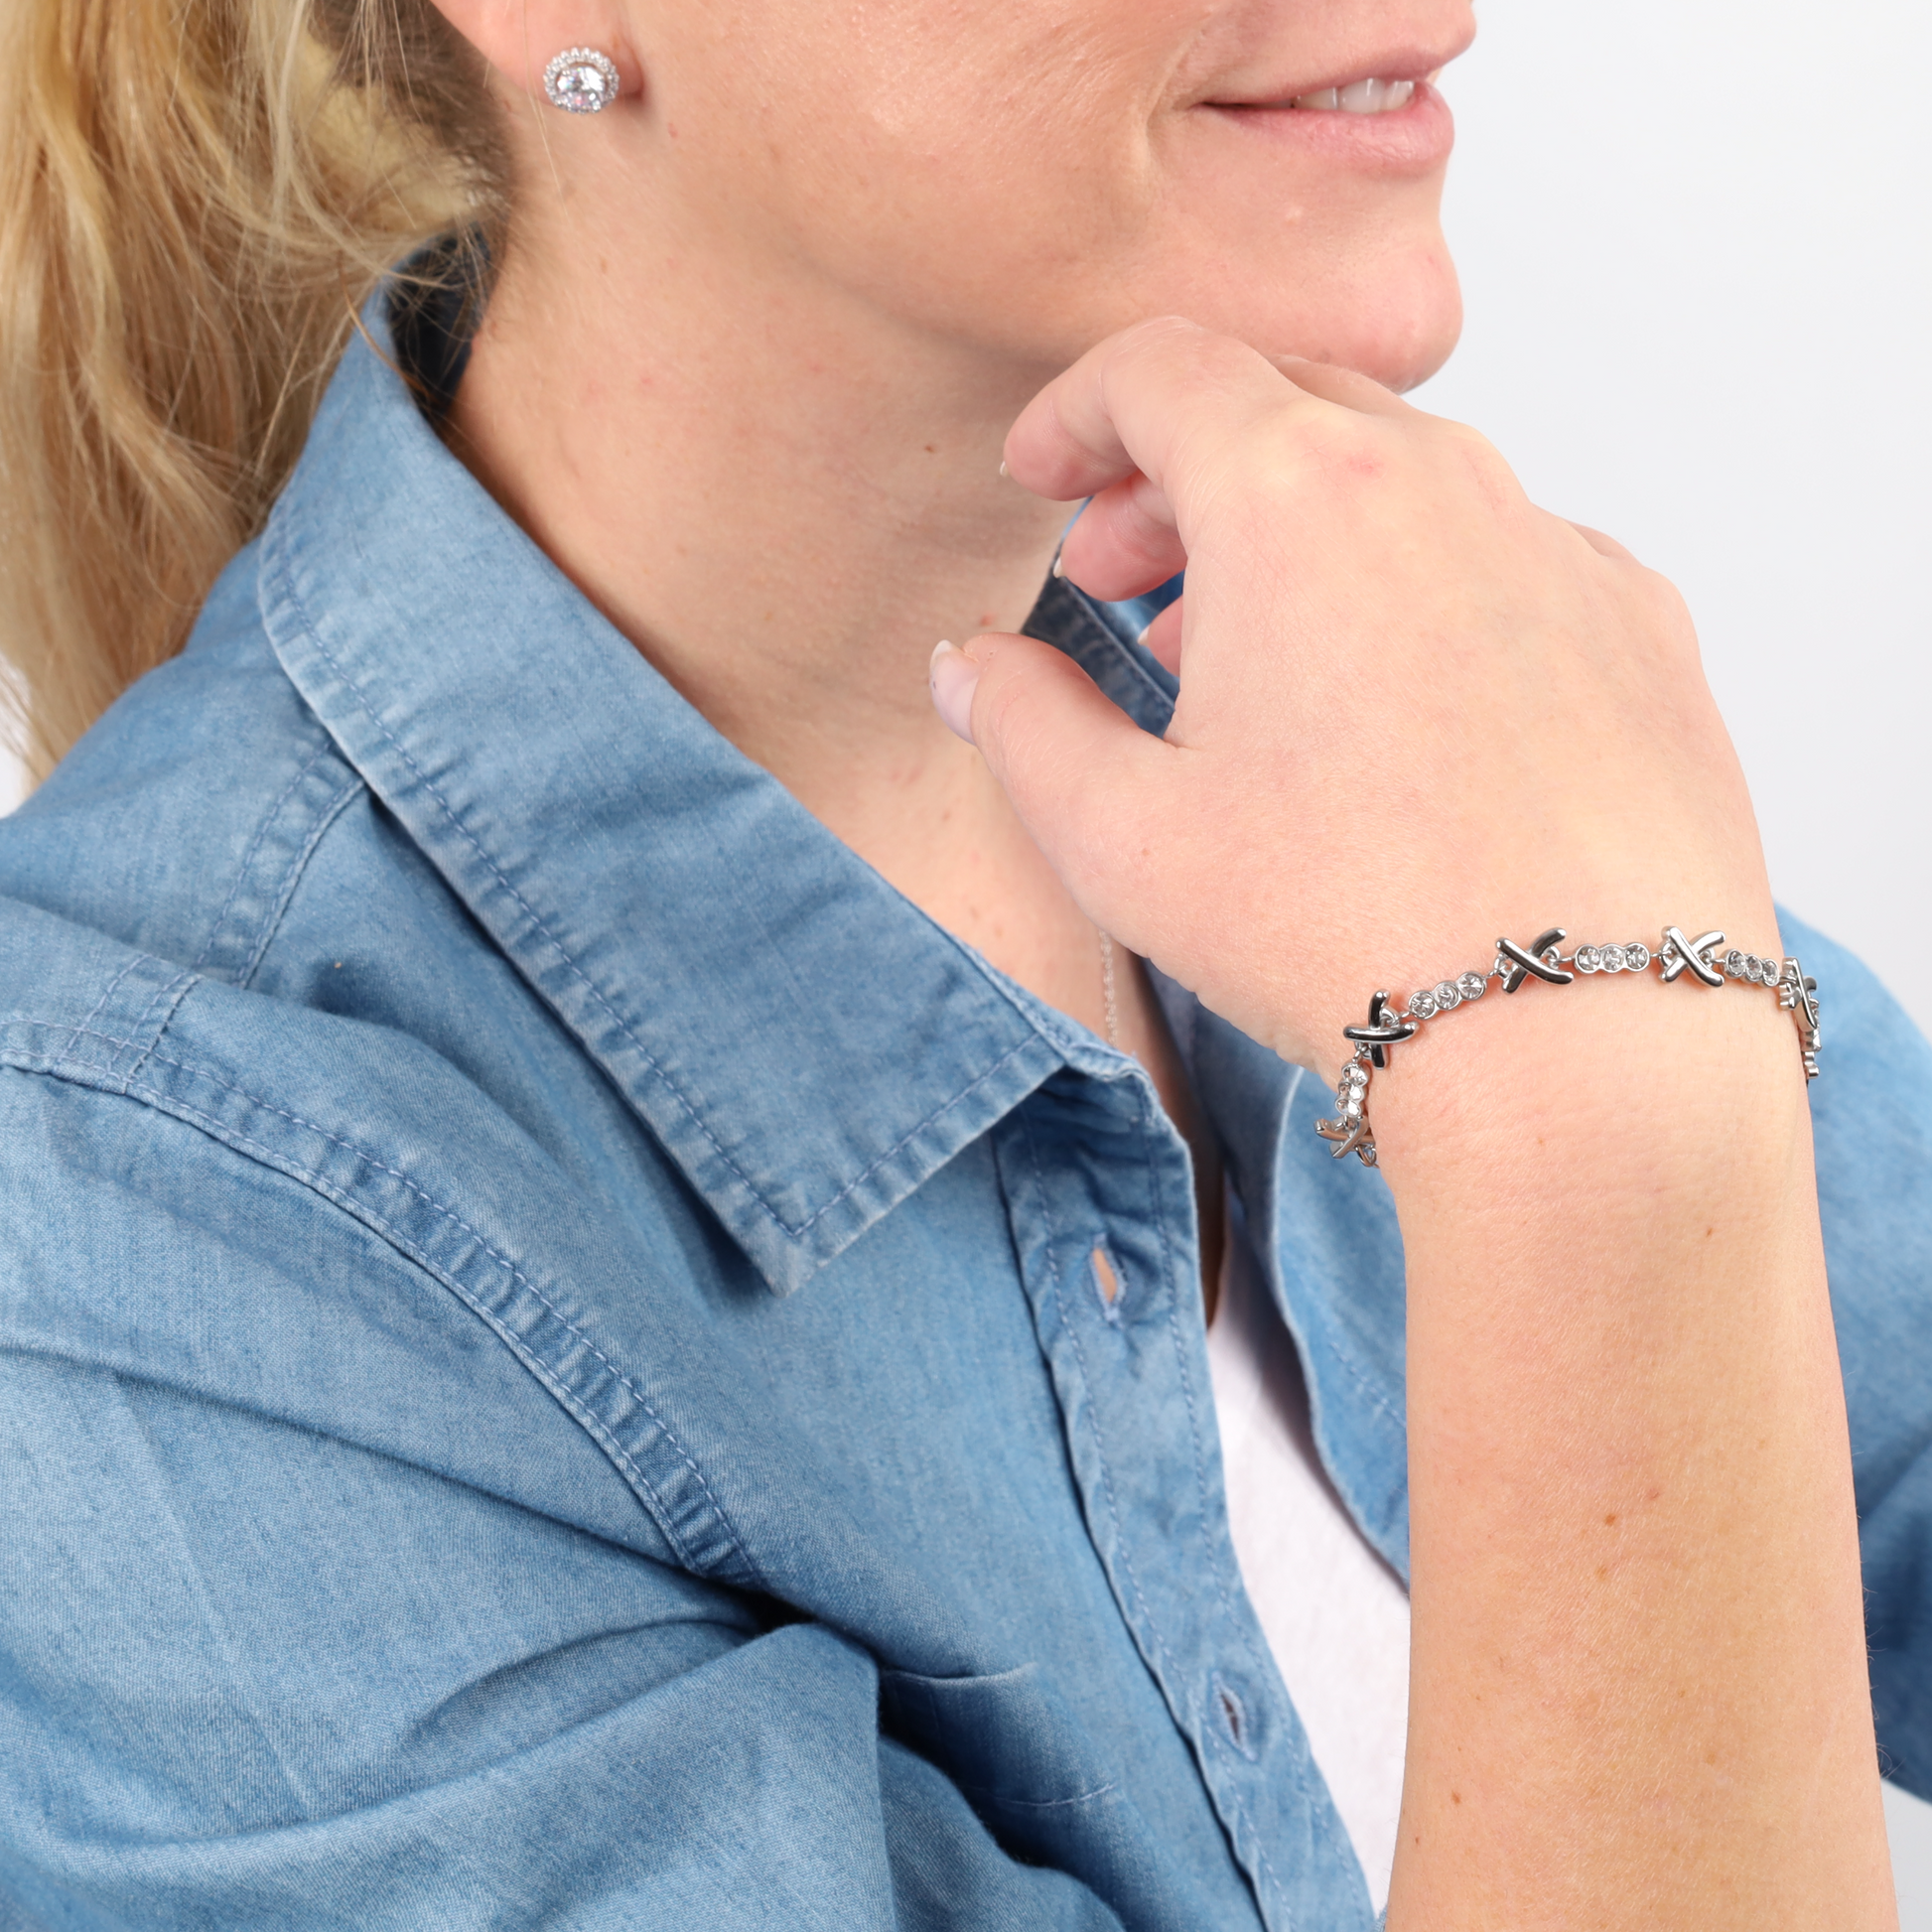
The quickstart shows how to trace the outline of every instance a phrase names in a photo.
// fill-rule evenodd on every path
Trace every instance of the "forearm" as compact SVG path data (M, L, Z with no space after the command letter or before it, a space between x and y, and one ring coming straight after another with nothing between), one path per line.
M1807 1104L1792 1029L1771 1001L1619 974L1489 998L1398 1047L1399 1067L1372 1084L1375 1137L1401 1216L1408 1267L1414 1662L1409 1779L1389 1920L1398 1931L1736 1927L1880 1932L1892 1922L1868 1701L1849 1451L1814 1197ZM1013 475L1044 495L1092 497L1061 552L1067 576L1096 596L1136 595L1185 563L1188 589L1147 634L1181 686L1165 740L1136 731L1065 658L1020 637L986 637L933 668L941 713L979 745L1089 916L1289 1059L1332 1070L1375 986L1420 985L1533 907L1593 933L1628 933L1695 908L1743 936L1772 931L1758 829L1680 598L1609 540L1536 511L1492 448L1341 370L1284 365L1170 320L1103 343L1034 401L1007 442Z
M1414 1644L1411 1747L1390 1923L1393 1928L1890 1926L1893 1922L1868 1706L1849 1452L1811 1175L1809 1118L1790 1029L1766 1006L1654 986L1596 981L1436 1031L1378 1090L1377 1137L1401 1213L1408 1261Z

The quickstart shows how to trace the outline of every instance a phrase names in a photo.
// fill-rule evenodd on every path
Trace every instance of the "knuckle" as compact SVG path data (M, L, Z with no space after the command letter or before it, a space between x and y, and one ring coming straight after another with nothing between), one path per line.
M1410 460L1398 427L1384 418L1370 417L1343 409L1308 408L1290 401L1267 411L1257 423L1255 434L1230 453L1226 478L1241 501L1265 515L1277 515L1311 488L1331 500L1354 498L1390 485Z
M1658 572L1634 563L1622 564L1630 627L1645 642L1653 664L1678 671L1694 663L1699 655L1699 641L1690 610L1675 584Z
M1116 353L1157 352L1209 335L1200 325L1177 313L1144 319L1123 330L1115 340Z
M1515 474L1501 454L1489 440L1473 429L1458 423L1444 421L1431 434L1486 498L1494 502L1515 504L1524 495Z
M1338 413L1320 417L1309 430L1310 440L1321 460L1323 470L1330 478L1363 484L1374 484L1391 476L1409 455L1404 439L1385 420L1352 413Z
M1633 581L1648 611L1657 621L1673 632L1686 632L1692 628L1692 621L1688 605L1675 584L1661 573L1642 565L1632 565Z
M1178 316L1158 318L1134 326L1117 339L1118 357L1124 362L1154 365L1163 377L1189 390L1224 390L1244 381L1251 385L1258 371L1272 372L1257 349L1233 338L1210 331L1189 320Z
M1173 536L1173 516L1164 493L1147 478L1138 474L1096 505L1102 510L1104 525L1114 539L1136 555L1158 548L1165 548Z

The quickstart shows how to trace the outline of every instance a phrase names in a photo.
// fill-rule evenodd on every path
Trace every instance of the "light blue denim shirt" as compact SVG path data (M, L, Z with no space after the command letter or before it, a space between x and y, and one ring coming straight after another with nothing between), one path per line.
M1373 1923L1362 1876L1243 1590L1229 1541L1204 1348L1189 1161L1141 1069L1003 977L905 900L718 735L596 614L448 454L394 372L353 347L267 531L224 575L186 654L137 686L0 835L0 1920L53 1927L1251 1927L1345 1932ZM1895 1775L1932 1796L1932 1055L1867 974L1813 933L1786 931L1826 990L1829 1056L1813 1107L1863 1506L1880 1727ZM1366 1538L1406 1569L1402 1252L1384 1184L1311 1135L1320 1087L1167 987L1162 994L1309 1378L1320 1454ZM1033 621L1153 731L1173 691L1121 619L1054 583Z

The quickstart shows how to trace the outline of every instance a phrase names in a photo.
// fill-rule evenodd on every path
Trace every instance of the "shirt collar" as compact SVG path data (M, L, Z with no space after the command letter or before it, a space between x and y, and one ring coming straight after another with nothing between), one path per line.
M391 360L395 345L378 302L346 355L262 541L259 600L281 665L352 763L464 903L611 1078L775 1291L794 1290L1060 1066L1136 1078L1133 1064L1020 989L924 915L709 726L592 607L437 439ZM1167 720L1173 681L1068 584L1052 582L1028 627L1073 653L1113 697L1155 730Z

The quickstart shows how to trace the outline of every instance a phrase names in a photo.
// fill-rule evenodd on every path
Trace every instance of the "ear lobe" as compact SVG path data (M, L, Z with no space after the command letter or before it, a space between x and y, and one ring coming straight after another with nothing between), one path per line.
M546 68L558 54L573 48L593 48L613 62L619 73L619 99L634 98L644 90L644 71L629 44L621 9L605 0L431 0L453 29L473 46L492 70L511 88L542 102Z

